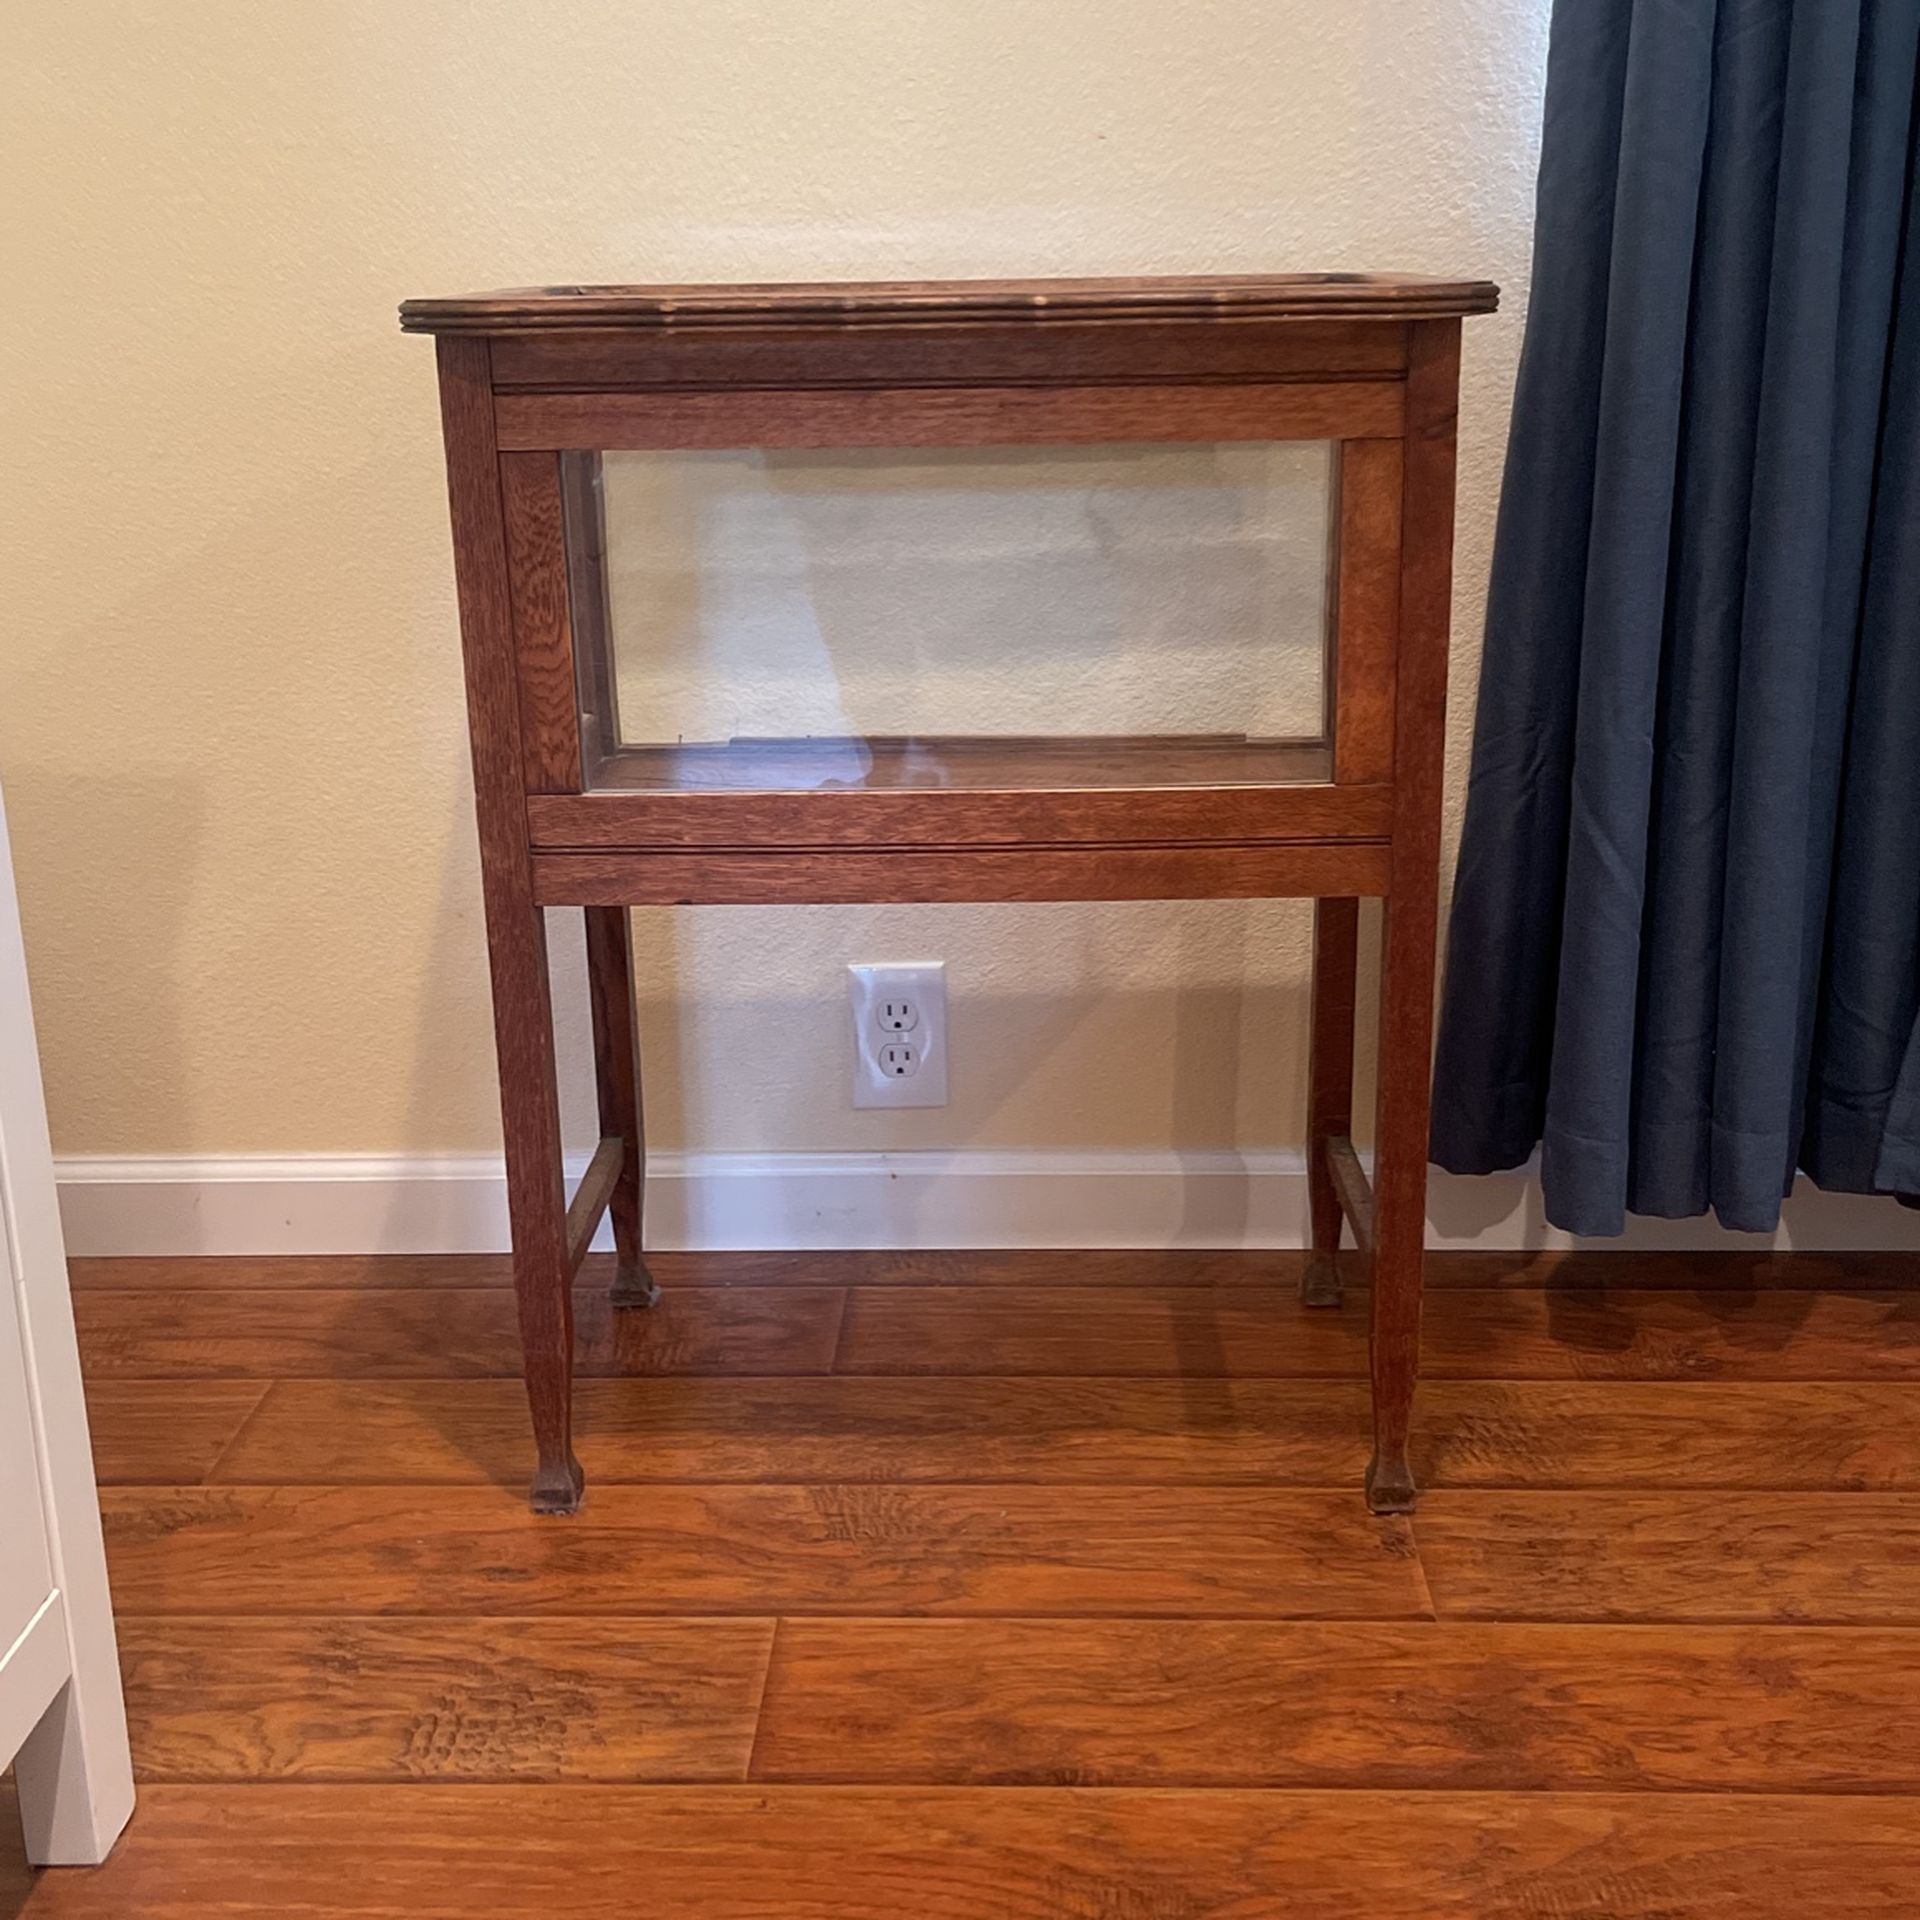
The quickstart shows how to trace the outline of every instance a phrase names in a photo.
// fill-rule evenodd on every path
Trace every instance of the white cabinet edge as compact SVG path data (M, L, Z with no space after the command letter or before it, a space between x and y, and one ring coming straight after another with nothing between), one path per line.
M43 1864L94 1864L104 1859L133 1810L134 1790L91 1452L5 815L0 799L0 1207L29 1397L54 1594L31 1628L36 1638L22 1659L58 1654L57 1686L13 1758L28 1858ZM44 1672L20 1672L23 1699L44 1686ZM44 1621L62 1629L55 1640Z

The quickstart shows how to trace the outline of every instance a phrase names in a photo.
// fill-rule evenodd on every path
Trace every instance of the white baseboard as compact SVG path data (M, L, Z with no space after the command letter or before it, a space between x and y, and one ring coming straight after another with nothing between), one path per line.
M1299 1152L950 1152L887 1154L652 1154L647 1200L648 1244L664 1250L999 1248L1293 1247L1305 1242L1306 1178ZM503 1172L496 1156L68 1156L57 1164L68 1251L75 1256L273 1253L492 1252L508 1245ZM1476 1180L1434 1173L1429 1200L1429 1246L1522 1249L1572 1244L1543 1220L1538 1185L1526 1170ZM1802 1182L1772 1243L1807 1250L1920 1249L1920 1214L1883 1199L1823 1195ZM1708 1221L1635 1220L1624 1238L1596 1244L1629 1248L1755 1248L1769 1237L1729 1233Z

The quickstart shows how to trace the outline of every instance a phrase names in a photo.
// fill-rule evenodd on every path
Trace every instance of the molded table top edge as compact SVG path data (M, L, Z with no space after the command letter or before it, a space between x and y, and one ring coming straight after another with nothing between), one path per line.
M401 329L410 333L500 333L698 327L895 325L951 322L1184 321L1212 319L1310 319L1398 321L1493 312L1499 291L1492 282L1389 274L1328 273L1245 276L629 286L551 286L408 300L400 308Z

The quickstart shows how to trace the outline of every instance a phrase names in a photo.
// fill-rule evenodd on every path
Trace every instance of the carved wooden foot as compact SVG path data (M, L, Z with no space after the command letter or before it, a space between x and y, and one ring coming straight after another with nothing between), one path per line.
M1336 1255L1318 1250L1309 1253L1301 1282L1301 1299L1304 1306L1317 1308L1337 1307L1341 1304L1343 1295L1342 1281Z
M1417 1489L1410 1467L1404 1457L1387 1460L1376 1454L1369 1468L1366 1483L1367 1504L1375 1514L1403 1514L1412 1512L1416 1503Z
M650 1308L658 1302L661 1290L643 1261L621 1262L616 1268L609 1295L611 1303L616 1308Z
M530 1505L533 1513L545 1515L570 1515L578 1511L584 1494L584 1473L578 1461L570 1455L563 1460L542 1461L534 1477L530 1493Z

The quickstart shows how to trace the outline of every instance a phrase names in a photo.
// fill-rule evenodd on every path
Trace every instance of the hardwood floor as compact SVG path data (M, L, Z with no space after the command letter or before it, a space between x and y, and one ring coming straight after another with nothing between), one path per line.
M1899 1256L1437 1256L1416 1456L1427 1492L1410 1522L1366 1514L1365 1295L1332 1312L1299 1308L1288 1254L659 1255L662 1308L614 1316L599 1261L582 1272L579 1424L589 1501L576 1520L534 1520L523 1507L530 1452L502 1260L81 1261L74 1274L142 1804L107 1868L32 1875L0 1849L4 1920L248 1920L268 1915L521 1920L1432 1920L1852 1920L1920 1912L1920 1274Z

